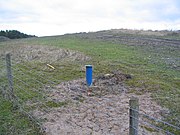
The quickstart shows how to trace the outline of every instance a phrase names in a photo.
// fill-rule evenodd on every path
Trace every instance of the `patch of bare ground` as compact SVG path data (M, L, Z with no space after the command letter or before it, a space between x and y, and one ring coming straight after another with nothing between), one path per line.
M36 118L45 119L41 127L45 129L45 133L49 135L127 135L129 130L129 101L130 97L134 96L139 98L140 102L140 113L144 113L157 118L161 118L161 113L164 109L159 106L156 102L152 101L149 93L145 93L141 95L136 95L128 92L130 88L125 85L123 81L132 77L117 71L116 71L109 74L99 76L94 79L93 87L91 87L92 95L88 97L87 92L89 89L86 85L85 79L80 79L62 83L58 85L53 89L46 89L46 92L50 98L57 102L68 102L68 105L63 107L53 108L48 111L48 113L42 111L37 108L33 113ZM153 131L149 131L145 128L140 125L139 134L153 135L159 134L163 134L158 132ZM141 117L140 120L144 120Z
M23 45L19 46L13 46L6 48L3 49L5 50L1 50L1 54L10 53L12 54L12 57L15 61L20 62L25 61L25 62L29 61L40 62L44 63L45 62L52 63L50 62L66 61L86 61L91 59L91 58L87 56L80 52L76 51L71 51L73 50L59 48L47 46L33 45Z

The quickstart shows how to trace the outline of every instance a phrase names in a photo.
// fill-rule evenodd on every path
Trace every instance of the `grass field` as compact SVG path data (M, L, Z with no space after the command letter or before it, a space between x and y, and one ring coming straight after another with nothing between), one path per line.
M176 49L171 46L133 46L114 43L110 41L106 41L87 39L80 38L75 35L68 35L64 36L46 37L38 38L34 38L19 40L15 40L4 42L0 42L0 49L4 50L15 47L21 46L36 45L51 47L55 47L73 50L78 51L83 53L87 56L91 57L91 60L80 62L68 63L59 63L55 61L51 63L57 70L52 72L48 72L42 69L42 70L47 76L58 79L62 81L66 81L76 79L84 76L84 74L78 70L82 65L89 64L93 64L95 76L99 74L105 74L115 70L120 70L124 73L132 75L132 79L125 82L128 86L132 87L130 93L142 94L146 92L152 93L152 97L156 98L156 100L161 106L169 109L171 115L165 118L171 123L179 126L178 120L180 117L180 108L178 107L180 104L180 98L178 98L180 94L180 59L180 48ZM1 112L0 119L0 134L23 134L24 132L30 134L40 134L30 120L20 114L18 110L14 108L10 102L4 100L0 96L1 103L0 108ZM16 64L17 68L25 69L23 65L35 65L41 69L43 62L25 62L22 64ZM25 96L22 100L27 100L32 97ZM32 82L30 84L32 87L36 83ZM169 97L169 99L163 98L160 97ZM17 76L21 78L21 75L17 74ZM2 82L4 81L3 77L0 81ZM44 81L45 84L49 82ZM33 93L30 94L34 97ZM63 66L63 69L59 68ZM35 76L34 74L29 76ZM26 87L22 88L26 90Z

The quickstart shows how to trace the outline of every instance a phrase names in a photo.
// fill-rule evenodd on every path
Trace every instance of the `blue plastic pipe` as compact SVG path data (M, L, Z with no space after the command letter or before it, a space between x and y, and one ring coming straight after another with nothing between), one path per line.
M86 65L86 81L88 86L91 86L92 84L92 78L93 72L92 65Z

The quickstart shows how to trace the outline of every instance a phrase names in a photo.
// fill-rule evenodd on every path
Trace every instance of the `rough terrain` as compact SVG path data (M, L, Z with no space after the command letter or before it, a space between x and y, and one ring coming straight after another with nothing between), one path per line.
M46 89L46 91L49 95L49 99L50 98L57 102L67 102L68 104L63 107L56 108L51 110L46 113L38 109L33 112L35 117L46 120L43 123L43 127L48 135L57 135L61 134L66 135L124 135L128 134L129 128L129 101L130 97L134 96L140 98L140 111L149 115L157 118L161 118L160 113L164 110L151 99L150 94L137 95L130 93L128 93L129 89L128 87L124 85L123 81L127 79L131 79L130 75L123 74L118 71L114 72L106 75L102 75L94 79L94 83L90 90L92 91L91 96L87 96L88 87L86 86L85 79L80 79L62 83L57 86L53 89ZM156 134L158 133L153 131L149 132L144 128L140 126L139 133L142 134Z
M129 126L129 99L132 97L138 97L140 101L140 112L161 119L164 115L170 113L167 109L160 107L151 97L151 93L142 93L139 95L132 93L131 88L125 85L124 81L132 78L132 76L118 71L113 71L113 72L96 76L93 81L93 85L90 89L86 86L86 82L84 78L60 83L53 87L45 85L45 88L42 92L48 96L47 101L51 101L59 103L64 103L61 107L45 108L42 109L40 105L36 109L30 112L37 118L41 120L43 128L46 134L51 135L91 135L89 134L98 135L124 135L128 134ZM152 31L143 33L139 33L139 31L129 32L116 30L118 31L104 31L92 33L84 33L74 34L73 36L84 39L95 40L99 40L136 47L135 49L140 50L144 53L149 52L153 52L148 58L150 63L154 64L162 62L166 63L166 68L180 70L180 62L178 50L180 50L180 39L175 39L165 38L162 36L166 36L170 33L162 32L156 33L156 35ZM9 52L13 55L12 59L18 63L24 62L37 63L35 62L43 63L49 70L41 70L39 71L54 71L49 69L46 64L59 63L63 61L78 62L76 61L85 62L92 59L91 58L78 51L73 51L68 49L64 49L53 47L37 45L19 45L1 49L0 52L2 54ZM140 117L139 134L150 135L164 134L163 133L153 130L148 126L146 128L141 122L146 120L141 118ZM92 92L90 96L87 95L88 91ZM29 107L31 104L25 104ZM41 65L41 69L45 69ZM133 88L137 90L140 88ZM179 30L178 33L174 33L179 35ZM33 104L32 107L34 109Z

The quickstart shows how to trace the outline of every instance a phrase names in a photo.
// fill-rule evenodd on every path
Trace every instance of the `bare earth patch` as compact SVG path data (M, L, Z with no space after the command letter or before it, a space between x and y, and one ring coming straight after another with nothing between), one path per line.
M49 135L127 135L129 130L129 101L130 97L134 96L139 98L140 102L140 112L145 113L149 115L157 118L161 118L160 114L163 109L153 101L151 99L148 93L141 95L137 95L128 93L129 89L128 87L124 85L123 81L132 77L129 75L123 74L117 71L110 74L100 76L95 78L93 86L91 88L92 92L92 96L87 96L87 92L89 88L86 86L85 79L80 79L62 83L57 86L53 89L46 89L46 92L50 98L57 102L67 102L68 104L63 107L53 108L47 113L41 110L37 109L33 112L34 116L41 119L45 120L42 126L45 130L45 133ZM158 134L154 131L151 132L140 126L140 133L149 134Z
M13 59L18 62L25 61L31 61L44 63L45 62L49 63L61 61L67 60L70 61L86 61L91 59L91 58L87 56L80 52L76 51L71 51L73 50L59 48L46 46L34 45L22 45L20 46L14 46L6 48L3 49L5 50L1 50L0 53L4 54L7 53L11 53L12 55L12 59Z

